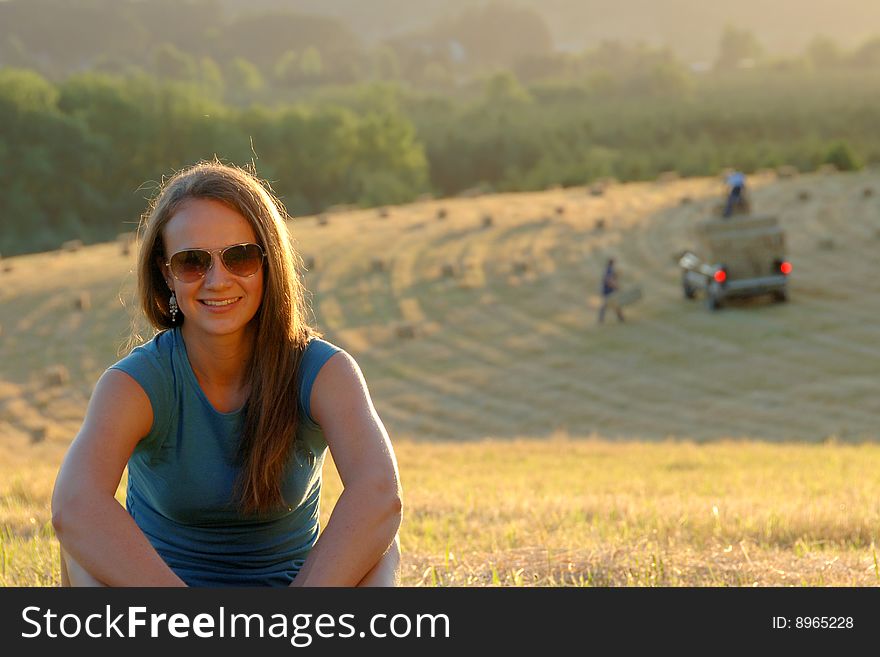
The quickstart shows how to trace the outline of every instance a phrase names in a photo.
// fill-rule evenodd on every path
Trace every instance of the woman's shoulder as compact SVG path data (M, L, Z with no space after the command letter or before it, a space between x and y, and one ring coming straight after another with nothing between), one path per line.
M299 400L307 418L314 421L311 416L311 392L316 378L321 369L332 356L343 351L339 346L314 335L309 340L303 354L299 369Z
M174 379L173 370L173 354L175 347L175 338L173 329L160 332L147 342L132 349L130 353L114 364L109 369L122 371L130 376L144 389L154 406L158 403L165 404L171 394L168 390L169 383Z
M129 353L110 367L124 370L130 367L139 369L164 363L169 363L174 346L173 330L166 330L158 333L148 341L133 348Z

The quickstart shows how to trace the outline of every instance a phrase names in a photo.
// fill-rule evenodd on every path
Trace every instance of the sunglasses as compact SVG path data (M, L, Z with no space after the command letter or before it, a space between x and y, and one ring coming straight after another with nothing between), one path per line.
M174 253L166 264L174 278L185 283L193 283L204 277L213 265L213 253L219 253L223 264L229 273L241 277L250 277L254 275L261 269L265 254L259 245L251 243L244 243L211 250L203 249L187 249Z

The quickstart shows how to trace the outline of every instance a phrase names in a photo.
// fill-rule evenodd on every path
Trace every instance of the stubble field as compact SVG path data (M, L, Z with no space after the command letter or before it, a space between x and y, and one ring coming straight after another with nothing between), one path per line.
M715 178L609 186L600 196L577 187L538 193L427 201L383 211L347 210L293 220L291 229L310 270L305 274L318 327L357 358L397 449L405 492L404 583L410 585L868 585L880 583L875 547L880 517L877 385L879 284L874 273L880 224L880 183L874 172L777 178L769 174L752 178L755 211L777 214L785 228L794 269L787 305L761 299L736 303L716 314L682 298L674 255L693 244L689 228L711 211L722 188ZM56 469L81 420L93 383L114 359L128 332L133 260L115 244L0 260L0 585L57 584L57 553L48 504ZM596 325L598 278L606 256L616 256L624 285L641 285L645 299L627 310L627 323ZM329 466L323 509L325 518L339 492L338 478Z

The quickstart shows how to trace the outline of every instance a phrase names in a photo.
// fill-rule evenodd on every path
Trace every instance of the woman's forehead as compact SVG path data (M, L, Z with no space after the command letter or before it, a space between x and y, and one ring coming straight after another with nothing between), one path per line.
M167 249L174 250L185 248L212 248L246 242L257 242L257 237L249 221L236 210L221 202L208 199L189 199L180 206L163 229L163 239Z

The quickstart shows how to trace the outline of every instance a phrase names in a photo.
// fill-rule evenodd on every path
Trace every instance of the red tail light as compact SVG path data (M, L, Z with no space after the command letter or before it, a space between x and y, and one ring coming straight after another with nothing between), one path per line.
M714 273L714 280L719 283L723 283L726 280L727 276L726 272L722 268Z
M779 268L782 274L787 275L792 271L792 266L790 262L785 261L780 264Z

